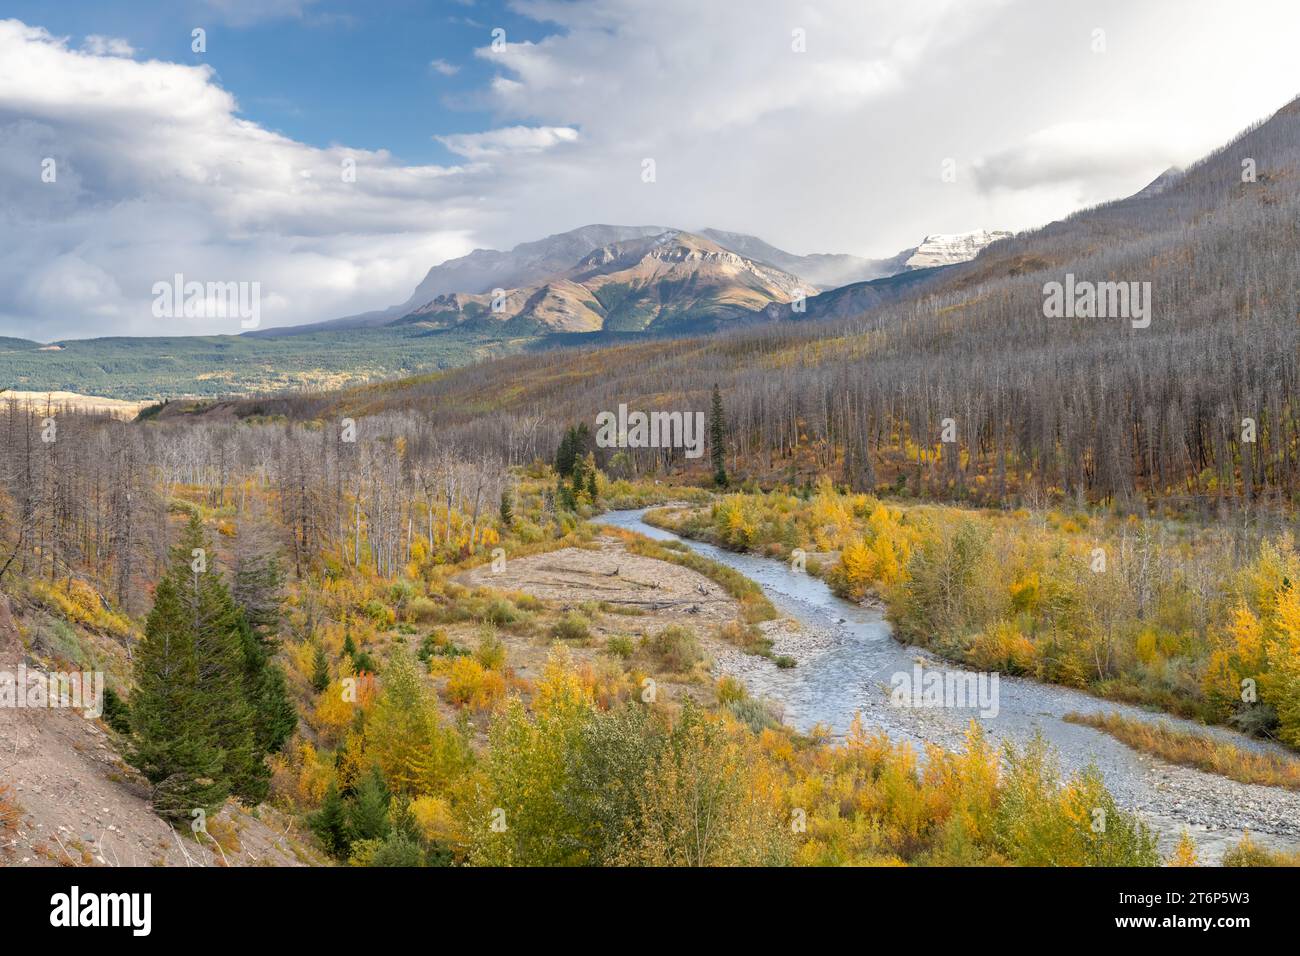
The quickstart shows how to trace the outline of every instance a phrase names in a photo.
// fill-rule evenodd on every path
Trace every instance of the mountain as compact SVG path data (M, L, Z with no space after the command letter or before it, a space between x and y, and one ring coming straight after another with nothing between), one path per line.
M714 245L708 256L724 250L751 264L740 272L784 276L775 283L781 294L731 295L718 291L716 309L703 296L695 307L696 317L720 322L741 317L742 311L762 309L770 301L787 301L794 297L790 289L810 292L880 279L917 268L963 261L1005 233L979 232L948 236L929 236L922 244L885 259L870 259L847 254L794 255L751 235L709 228L693 233L665 227L594 224L517 245L509 251L479 249L431 268L406 302L380 310L312 324L250 332L248 336L269 338L335 330L383 326L415 316L445 328L457 324L461 318L518 318L549 331L637 330L655 323L634 318L604 321L610 305L592 300L571 285L579 262L598 250L666 235L691 236ZM498 289L510 292L510 305L504 313L490 313L491 292ZM673 273L651 273L680 282L684 270ZM651 291L639 286L643 313ZM664 291L669 299L682 297L670 289ZM745 280L751 292L759 291L752 281ZM667 312L681 312L668 302Z
M571 267L580 259L592 251L612 243L665 233L666 228L658 226L626 226L594 224L518 245L506 252L479 248L464 256L449 260L431 268L405 303L380 310L317 323L246 333L256 337L274 337L337 329L383 325L403 317L443 296L459 293L473 296L488 293L497 288L513 289L536 284Z
M397 323L424 323L435 328L449 328L467 322L506 322L518 332L532 326L541 332L634 332L672 328L702 328L749 317L772 302L787 302L800 294L817 290L799 277L742 256L698 234L669 230L656 235L613 242L591 251L570 268L532 285L504 290L502 295L453 293L440 295L412 310Z
M847 254L829 254L821 253L802 256L789 253L752 236L708 228L701 230L699 234L734 252L753 260L769 264L785 272L798 276L819 287L828 289L848 284L882 278L903 270L908 255L915 250L908 250L888 259L875 260Z
M1013 236L1012 232L1000 231L977 230L971 232L955 234L939 234L926 236L920 245L913 250L904 263L905 269L922 269L955 264L973 259L986 247L995 241Z

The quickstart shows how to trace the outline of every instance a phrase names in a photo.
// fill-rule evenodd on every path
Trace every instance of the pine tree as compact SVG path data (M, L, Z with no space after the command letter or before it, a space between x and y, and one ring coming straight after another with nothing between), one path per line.
M354 840L384 840L390 832L389 809L392 795L379 768L374 765L357 788L355 796L348 806L348 832Z
M258 750L264 754L278 752L297 727L298 719L297 710L289 697L286 678L283 669L271 659L269 646L255 635L245 619L240 620L245 662L245 691L253 709L254 737Z
M342 652L355 661L357 654L357 646L351 632L350 622L350 618L345 618L345 631Z
M132 734L129 760L154 786L154 808L162 817L178 822L189 820L193 809L213 810L224 802L230 789L220 777L223 755L215 732L202 709L195 636L186 619L172 574L159 582L153 607L146 622L144 638L136 648L131 712Z
M329 686L330 680L328 661L322 645L317 643L314 650L313 659L312 688L318 694L323 692Z
M513 496L510 489L506 487L501 494L499 513L501 525L503 529L508 529L512 527L514 522L513 500Z
M308 817L308 826L317 837L328 852L337 858L346 858L351 842L345 806L336 783L331 781L319 809Z
M220 576L193 556L209 551L198 516L193 514L172 557L170 569L159 584L136 660L136 687L132 697L132 761L155 786L154 801L158 813L173 819L187 819L195 808L215 809L229 793L253 802L264 798L270 773L256 742L254 713L247 696L245 656L240 614Z
M571 428L566 430L557 449L555 461L555 467L557 474L560 478L567 478L572 472L577 453L575 446L574 432Z
M710 423L711 460L713 467L715 484L722 488L728 486L728 477L725 466L726 449L725 444L725 413L719 388L716 383L713 387Z

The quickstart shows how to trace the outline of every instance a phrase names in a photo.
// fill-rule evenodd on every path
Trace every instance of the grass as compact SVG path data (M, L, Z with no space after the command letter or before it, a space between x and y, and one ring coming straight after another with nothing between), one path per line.
M1253 752L1201 734L1174 730L1167 722L1153 723L1126 718L1119 714L1081 714L1076 712L1065 715L1065 721L1094 728L1114 737L1132 748L1170 762L1226 777L1242 783L1281 787L1300 792L1300 761L1274 755Z

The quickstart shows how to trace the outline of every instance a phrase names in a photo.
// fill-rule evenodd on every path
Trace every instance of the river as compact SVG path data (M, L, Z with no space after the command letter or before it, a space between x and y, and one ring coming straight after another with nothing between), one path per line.
M759 585L778 610L818 638L792 669L782 669L766 659L731 654L718 662L717 670L744 680L752 695L773 700L783 708L785 723L803 732L820 723L842 736L857 712L868 726L884 728L893 739L960 750L970 719L977 720L990 740L1023 745L1040 733L1053 748L1064 770L1073 771L1095 764L1121 807L1138 813L1155 830L1166 853L1185 828L1197 843L1202 862L1215 862L1246 828L1263 845L1293 850L1300 846L1300 794L1280 788L1250 785L1150 758L1095 729L1064 721L1067 712L1118 712L1135 719L1167 722L1178 728L1211 734L1247 748L1285 753L1280 747L1231 732L1102 700L1084 692L999 674L992 706L897 706L890 702L895 674L915 675L918 662L928 669L971 675L922 649L899 644L881 610L854 604L836 596L820 578L795 570L783 562L751 554L736 553L651 526L643 521L646 509L606 512L594 521L637 532L656 540L679 540L696 553L737 570ZM983 676L987 692L992 690L989 674Z

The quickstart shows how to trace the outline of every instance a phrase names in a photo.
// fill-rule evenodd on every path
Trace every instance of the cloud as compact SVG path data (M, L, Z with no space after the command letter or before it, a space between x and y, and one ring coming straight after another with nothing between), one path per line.
M211 68L80 52L44 30L0 20L0 229L0 329L42 339L107 333L162 334L239 331L213 322L176 320L163 326L149 311L151 284L179 272L201 281L258 281L274 306L262 310L266 326L316 320L404 300L432 262L469 251L471 227L480 217L470 196L480 189L475 171L455 166L402 166L385 152L308 146L242 119L235 98L217 84ZM41 178L46 159L52 160L53 182Z
M88 35L83 42L82 49L91 55L100 56L132 57L136 51L127 40L121 38L98 35Z
M568 127L537 127L514 126L477 133L467 134L456 134L434 137L451 152L472 160L477 160L498 157L508 154L521 154L538 153L563 143L576 142L579 137L578 131Z
M1181 157L1174 141L1156 124L1131 124L1098 120L1060 123L1032 132L1015 145L975 160L972 165L976 182L982 191L1011 190L1116 178L1127 179L1140 178L1154 167L1175 165Z
M460 67L453 64L443 59L438 58L429 62L429 68L444 76L452 76L460 72Z
M112 45L80 47L16 21L0 21L0 301L0 333L47 339L78 334L234 331L208 322L161 326L149 311L151 284L179 272L197 280L261 280L266 325L316 321L402 302L431 265L477 246L499 248L592 222L709 226L752 233L791 251L890 255L931 233L1034 227L1090 203L1138 190L1169 165L1186 165L1300 91L1300 69L1289 46L1300 27L1300 6L1286 0L1259 0L1249 18L1214 0L915 0L746 1L745 6L684 0L513 0L512 13L533 20L526 37L514 26L503 49L473 51L491 77L456 100L491 121L459 133L428 129L457 159L446 165L404 165L382 150L308 146L250 121L210 67L112 55ZM320 16L308 0L210 0L209 8L229 21ZM1107 52L1092 52L1092 28L1106 28ZM42 160L55 160L57 182L41 182ZM642 179L644 159L655 159L655 181ZM940 174L948 159L958 170L955 183ZM355 162L355 183L343 179L347 161Z

